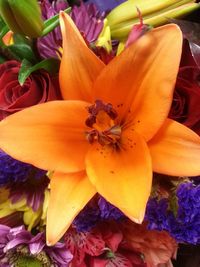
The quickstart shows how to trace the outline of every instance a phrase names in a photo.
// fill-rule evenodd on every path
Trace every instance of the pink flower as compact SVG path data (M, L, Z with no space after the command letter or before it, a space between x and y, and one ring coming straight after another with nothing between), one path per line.
M162 232L150 230L147 229L145 224L141 225L131 223L127 223L123 225L123 229L122 231L124 235L125 241L126 239L125 247L130 248L134 250L144 254L145 258L145 262L146 262L148 267L160 267L164 264L168 264L162 266L170 266L170 259L175 258L177 250L177 244L175 240L171 237L170 237L168 233L163 231Z
M102 237L101 233L90 231L92 232L78 232L74 229L70 229L65 235L65 244L67 249L73 254L72 267L84 267L86 266L84 262L84 261L86 254L92 256L96 256L101 255L105 246L105 243Z
M77 232L74 228L68 231L65 236L65 241L66 247L73 255L73 259L71 263L71 267L134 267L148 267L144 262L140 252L138 252L131 248L131 249L123 247L123 245L126 241L120 229L118 224L105 222L98 226L90 232Z

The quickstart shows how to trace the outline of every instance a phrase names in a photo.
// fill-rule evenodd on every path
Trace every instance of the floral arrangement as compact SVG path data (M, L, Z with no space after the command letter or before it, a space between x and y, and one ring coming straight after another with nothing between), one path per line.
M97 1L0 0L0 201L0 266L5 267L52 267L167 267L178 266L176 259L182 245L198 247L200 243L200 61L199 23L190 21L198 11L200 4L195 1L159 0ZM187 266L197 267L194 262Z

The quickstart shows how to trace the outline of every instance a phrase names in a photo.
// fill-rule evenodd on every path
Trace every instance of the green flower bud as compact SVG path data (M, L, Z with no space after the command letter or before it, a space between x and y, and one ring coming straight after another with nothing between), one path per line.
M37 0L0 0L0 14L4 20L5 22L14 33L16 33L31 37L38 37L42 35L42 33L44 25L43 21L41 17L41 11L38 3Z

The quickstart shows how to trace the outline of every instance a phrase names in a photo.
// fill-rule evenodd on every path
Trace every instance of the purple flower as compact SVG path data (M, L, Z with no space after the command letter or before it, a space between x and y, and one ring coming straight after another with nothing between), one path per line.
M74 6L71 13L71 16L74 22L88 43L91 43L96 41L103 27L103 19L105 14L100 12L99 11L94 4L85 4L82 2L80 6Z
M9 197L12 203L15 203L25 197L27 201L27 205L31 207L35 211L37 211L41 204L44 200L44 192L47 187L49 183L49 179L46 175L46 171L37 168L29 164L24 163L16 160L11 157L4 152L0 151L0 187L3 187L9 189Z
M106 220L119 220L126 217L125 216L118 208L117 208L108 202L102 197L100 197L98 203L98 204L100 211L100 215L101 219Z
M161 231L167 228L167 220L168 222L167 216L168 204L168 200L165 198L164 198L159 201L155 198L153 198L148 201L146 212L146 219L147 219L149 223L148 227L150 228L148 229L155 229Z
M86 232L92 229L98 222L101 218L100 217L100 211L94 200L92 200L79 214L72 223L75 225L78 232Z
M146 215L146 220L148 221L148 225L149 229L161 230L165 230L169 232L178 242L185 242L193 244L200 244L200 185L196 185L191 182L187 182L179 185L176 192L176 196L178 201L178 208L176 216L170 209L167 199L162 199L159 201L156 199L150 199L147 206Z
M60 28L59 26L47 35L41 38L38 38L37 44L39 53L42 58L49 58L51 57L56 58L61 57L61 53L60 49L62 45L62 40ZM57 14L61 10L65 10L68 6L67 2L64 0L57 1L53 1L52 4L47 0L43 0L41 1L41 5L42 15L44 20L48 19Z
M86 4L82 3L79 7L75 5L72 9L71 16L75 23L78 28L87 42L90 43L96 41L103 27L103 23L104 13L98 11L94 4ZM42 58L50 58L48 57L60 58L62 55L62 39L61 35L60 26L58 26L51 32L47 35L41 38L39 38L37 44L39 53ZM64 1L53 1L51 5L47 0L43 0L41 3L43 18L47 19L57 14L61 10L67 9L68 4Z
M99 10L104 11L112 10L115 7L124 2L126 1L124 0L89 0L86 2L90 3L94 3L97 6Z
M79 232L85 232L89 231L99 223L99 222L109 220L117 221L125 218L125 215L118 209L105 200L103 197L97 197L99 198L95 198L91 201L87 205L79 214L75 219L73 223L73 224Z
M14 159L2 151L0 151L0 187L3 187L13 183L20 182L24 182L27 180L31 169L34 168L33 166L19 161Z
M7 266L35 266L34 263L37 266L48 266L46 267L55 266L60 267L65 266L67 267L72 259L72 254L66 249L64 244L58 243L54 246L48 247L45 242L45 237L44 233L38 233L35 237L29 232L23 226L12 228L2 225L0 225L0 264L10 264Z
M47 0L41 0L40 3L42 12L42 16L44 20L45 20L53 16L57 13L59 13L60 10L64 10L65 9L69 6L66 0L64 0L50 1L53 3L51 3Z
M20 182L13 184L12 185L8 187L10 192L9 197L10 198L12 203L15 203L19 201L23 198L27 199L26 200L27 205L33 209L33 211L37 211L43 202L44 200L44 193L49 183L49 178L44 174L47 172L40 170L41 171L36 170L36 171L33 169L31 174L28 179L24 182Z

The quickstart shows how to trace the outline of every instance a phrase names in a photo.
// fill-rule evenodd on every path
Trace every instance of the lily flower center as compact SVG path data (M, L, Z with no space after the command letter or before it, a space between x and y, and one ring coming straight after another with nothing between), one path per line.
M86 132L86 136L89 143L94 143L95 141L99 142L102 146L111 144L116 145L118 142L120 138L121 134L121 129L120 125L115 124L115 119L117 118L118 114L110 103L106 104L104 103L100 100L96 100L94 104L88 107L88 110L89 116L86 120L86 124L91 130Z

